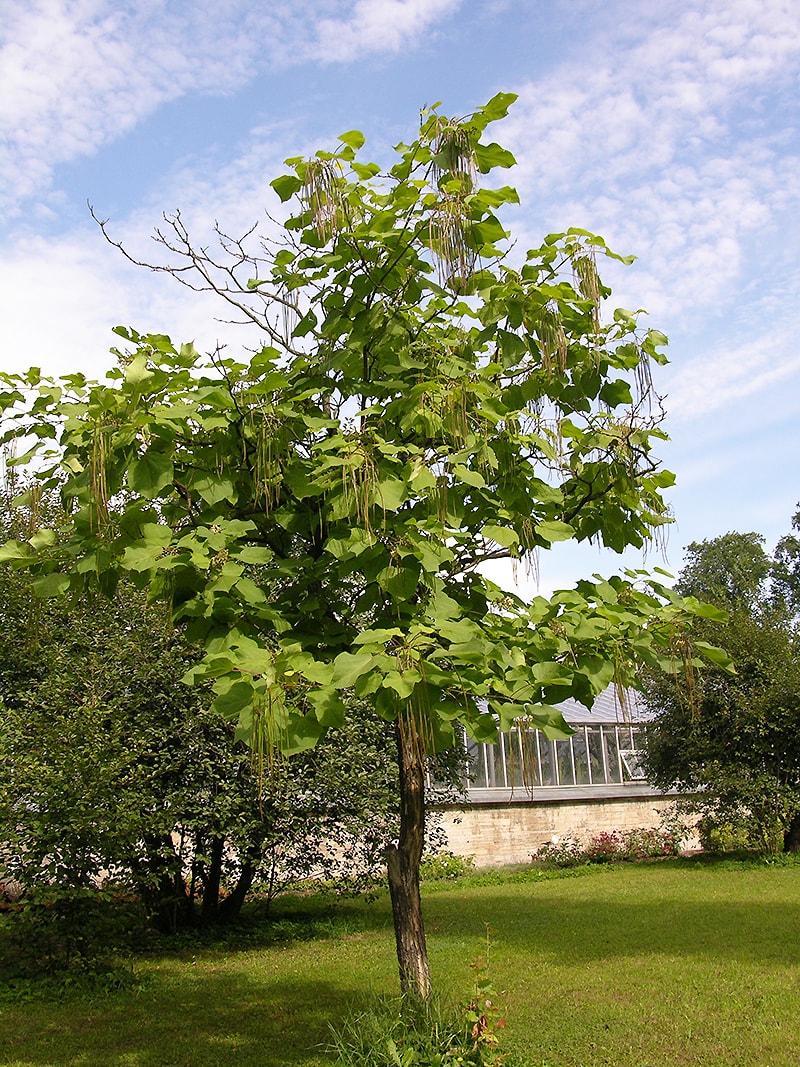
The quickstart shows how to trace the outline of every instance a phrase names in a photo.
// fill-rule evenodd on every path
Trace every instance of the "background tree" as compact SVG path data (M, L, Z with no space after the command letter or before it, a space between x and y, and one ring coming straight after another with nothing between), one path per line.
M642 545L669 520L660 491L674 479L658 467L651 444L662 436L650 386L650 362L662 362L663 334L640 330L635 315L619 309L605 321L596 257L612 256L601 238L576 230L550 236L511 266L504 261L498 208L518 200L513 188L483 185L480 176L514 163L510 153L484 138L488 125L504 116L514 97L501 93L463 121L426 111L417 140L397 147L398 160L388 171L356 156L365 138L355 130L341 135L337 149L287 161L290 170L271 183L282 201L295 204L278 237L232 239L220 231L222 260L193 245L178 214L159 235L173 258L164 268L195 288L212 289L259 329L267 345L240 359L173 345L167 337L117 330L127 343L105 383L87 383L80 374L44 381L37 371L3 377L4 441L25 441L18 463L35 463L39 479L60 479L70 534L62 543L45 530L4 546L1 558L33 572L35 588L44 597L89 586L111 594L123 573L167 604L206 653L187 679L212 683L215 711L234 718L260 761L276 746L289 755L314 746L326 731L342 726L351 690L394 727L400 772L400 834L385 847L402 988L426 996L431 989L419 894L419 863L424 841L425 754L452 744L456 722L478 740L491 740L521 714L552 737L570 732L553 703L572 695L587 704L610 682L630 683L639 662L655 662L687 609L668 589L641 574L579 583L575 589L525 603L489 581L481 567L494 559L526 563L561 539L593 540L617 550Z
M686 558L675 587L682 596L693 596L747 614L756 614L765 602L765 590L773 569L772 561L764 548L764 538L761 534L731 532L716 538L689 544L686 549Z
M162 605L147 605L145 595L123 579L111 599L89 593L71 600L33 598L27 573L0 572L0 828L0 881L13 880L30 892L57 886L63 897L96 884L101 872L110 872L114 886L136 891L155 924L164 931L223 923L236 918L254 881L271 895L293 881L320 874L352 879L379 869L384 841L396 820L396 759L386 743L389 726L363 708L357 732L352 726L269 776L260 775L245 744L233 740L234 725L212 709L208 685L186 686L180 679L201 655L166 618ZM0 516L6 537L31 517L17 512L13 531L8 510ZM39 510L57 519L52 507L39 502Z
M678 680L658 670L645 675L644 697L655 718L646 733L645 761L650 778L663 788L675 787L696 795L689 804L704 816L706 827L742 827L752 846L765 850L800 847L800 649L796 632L786 611L788 585L782 571L778 595L769 580L776 571L758 533L729 533L718 538L688 546L688 557L675 588L683 594L691 593L727 609L728 620L696 619L692 628L696 642L708 642L726 648L736 667L736 674L712 667Z
M785 611L788 616L795 619L800 615L800 536L800 504L793 517L791 525L794 532L786 535L780 539L775 549L770 576L772 599L778 611Z

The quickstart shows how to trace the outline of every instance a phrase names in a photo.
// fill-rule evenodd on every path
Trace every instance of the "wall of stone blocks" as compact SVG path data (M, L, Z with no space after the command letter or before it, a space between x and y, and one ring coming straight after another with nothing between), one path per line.
M659 795L622 798L474 805L458 809L447 809L441 812L443 828L447 835L447 848L458 855L474 856L478 867L530 862L531 856L541 845L552 840L554 836L586 838L604 831L624 830L642 827L658 827L662 813L672 805L673 800ZM691 839L685 847L698 847L700 843Z

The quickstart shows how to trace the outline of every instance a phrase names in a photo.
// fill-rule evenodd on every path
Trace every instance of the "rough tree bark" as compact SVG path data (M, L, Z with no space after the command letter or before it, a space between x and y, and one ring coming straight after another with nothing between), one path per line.
M401 990L405 994L425 999L431 995L431 981L421 906L419 873L424 841L425 815L425 768L423 744L412 716L400 718L396 725L399 771L400 811L399 841L386 849L386 859L394 924Z

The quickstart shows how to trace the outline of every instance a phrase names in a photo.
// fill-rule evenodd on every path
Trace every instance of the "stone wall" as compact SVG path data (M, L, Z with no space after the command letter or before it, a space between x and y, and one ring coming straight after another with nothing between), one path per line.
M660 814L672 805L674 799L661 795L614 797L614 798L480 804L472 804L465 808L441 810L442 826L447 835L447 848L458 855L474 856L478 867L530 862L532 853L555 836L584 838L606 831L659 826ZM688 847L696 847L696 842L689 842Z

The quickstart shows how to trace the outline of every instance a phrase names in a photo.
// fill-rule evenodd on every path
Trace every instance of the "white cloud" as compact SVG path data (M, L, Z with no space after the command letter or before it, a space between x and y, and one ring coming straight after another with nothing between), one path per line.
M718 409L797 373L797 285L787 300L781 267L792 261L800 240L800 145L797 138L798 102L793 91L800 51L800 6L781 0L738 0L725 4L707 0L670 8L647 3L637 6L637 19L620 22L613 47L601 38L570 57L546 77L525 84L503 135L521 163L514 177L524 199L516 231L521 240L536 240L542 231L577 225L602 233L614 249L641 257L632 270L606 266L604 273L614 289L614 306L647 307L655 325L691 329L701 353L670 385L669 412L688 421L701 410ZM766 291L774 290L768 319L757 317L752 289L755 278ZM732 345L703 350L705 329L735 334Z
M668 387L668 404L671 420L683 422L698 418L707 418L710 414L800 373L800 345L795 327L786 327L755 337L743 344L717 348L697 359L687 362L673 374Z
M109 0L6 0L0 32L0 130L7 140L0 162L6 181L0 209L13 216L22 201L48 187L55 165L85 156L127 132L164 103L192 92L223 94L235 90L266 69L307 61L339 61L376 51L397 51L456 8L461 0L274 0L268 4L254 4L241 0L201 0L188 4L143 0L124 6Z
M348 61L365 52L378 51L395 52L429 28L431 24L454 11L462 0L356 0L350 16L345 19L323 19L316 26L317 43L313 51L327 61Z

